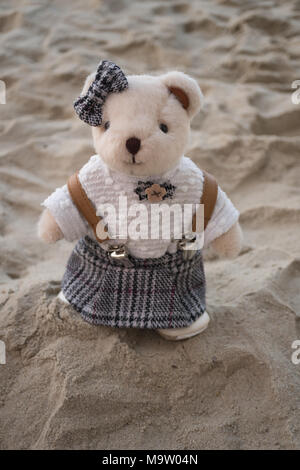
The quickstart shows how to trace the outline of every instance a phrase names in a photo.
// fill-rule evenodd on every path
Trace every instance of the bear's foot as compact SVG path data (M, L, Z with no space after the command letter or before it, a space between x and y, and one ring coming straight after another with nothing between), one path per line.
M179 328L164 329L160 329L156 330L164 339L175 341L186 339L197 335L204 331L207 327L209 323L210 319L208 314L205 311L196 321L187 327Z
M60 291L57 297L59 300L66 304L70 304L68 300L66 298L62 291Z

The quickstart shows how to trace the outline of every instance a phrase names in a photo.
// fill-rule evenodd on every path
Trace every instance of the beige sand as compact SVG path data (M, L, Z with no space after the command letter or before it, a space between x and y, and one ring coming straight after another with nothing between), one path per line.
M124 0L46 1L8 1L0 3L1 59L0 78L7 83L7 105L1 105L0 133L1 216L0 227L1 298L0 339L7 343L7 365L0 365L0 448L51 449L95 448L193 449L300 448L300 367L291 362L292 342L300 337L300 323L295 317L300 311L299 207L300 155L300 107L291 103L291 83L300 77L300 1L248 1L244 0L184 1L129 1ZM153 332L90 327L56 299L65 262L73 246L64 242L47 248L36 237L36 224L41 211L40 202L86 161L92 153L90 130L74 116L72 105L85 77L102 58L110 58L130 72L160 71L178 68L191 74L199 80L207 99L205 108L195 121L188 155L202 167L214 173L241 211L241 222L245 232L245 249L235 262L220 261L207 252L208 310L212 319L209 329L200 336L178 344L166 342Z

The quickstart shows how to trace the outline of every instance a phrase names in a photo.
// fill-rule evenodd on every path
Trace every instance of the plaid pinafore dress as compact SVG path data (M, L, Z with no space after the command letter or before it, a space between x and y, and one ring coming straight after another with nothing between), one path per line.
M183 251L179 249L176 253L172 254L167 253L159 258L143 259L134 257L128 254L124 263L101 247L101 240L95 240L88 236L84 236L76 245L68 261L62 284L62 290L65 297L74 308L89 323L114 327L128 327L158 329L167 328L179 328L188 326L205 312L205 277L201 250L196 251L192 258L186 259ZM74 174L68 181L69 192L78 209L93 228L96 235L96 226L99 220L91 203L83 192L78 176ZM200 202L204 204L204 226L206 226L215 206L217 191L217 183L211 175L205 173L203 194Z

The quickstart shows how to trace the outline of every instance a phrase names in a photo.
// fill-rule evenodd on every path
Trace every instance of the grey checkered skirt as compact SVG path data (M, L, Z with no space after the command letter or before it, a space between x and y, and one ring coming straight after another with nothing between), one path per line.
M160 258L144 259L136 258L128 255L133 267L125 267L110 257L108 253L100 247L99 243L86 236L77 243L69 259L62 283L62 289L66 298L70 303L81 315L83 319L92 324L120 327L148 328L153 329L186 327L197 319L205 310L205 278L201 251L197 251L192 260L184 260L182 251L172 254L166 254Z

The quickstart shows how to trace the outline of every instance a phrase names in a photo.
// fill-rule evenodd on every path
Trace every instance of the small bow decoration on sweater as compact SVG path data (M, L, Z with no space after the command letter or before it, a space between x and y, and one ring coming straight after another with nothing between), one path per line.
M146 182L140 181L139 180L137 188L133 191L139 196L139 200L148 199L149 202L158 202L163 200L167 198L172 198L174 194L176 188L169 182L161 183L163 184L154 183L150 181Z
M120 92L128 88L128 81L122 70L117 65L110 61L104 60L98 66L95 78L85 95L80 96L74 103L74 108L80 119L91 126L100 126L102 122L102 109L108 94L113 93Z

